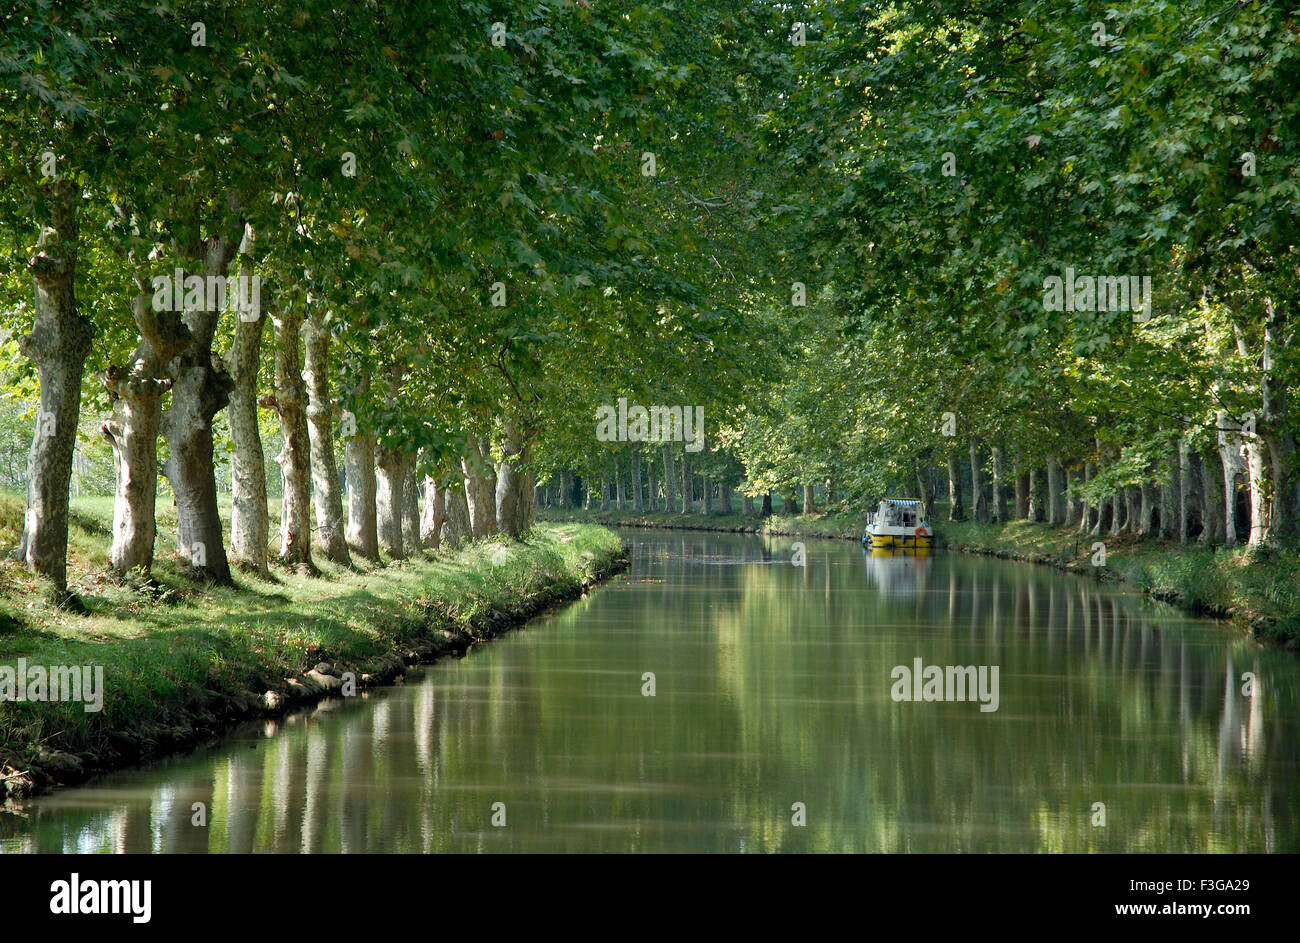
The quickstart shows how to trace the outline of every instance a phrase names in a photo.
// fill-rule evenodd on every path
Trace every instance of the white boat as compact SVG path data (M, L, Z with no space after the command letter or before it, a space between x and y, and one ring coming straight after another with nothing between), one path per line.
M915 500L885 498L874 512L868 512L867 521L862 540L864 546L874 550L929 550L933 545L934 533L923 517L922 502Z

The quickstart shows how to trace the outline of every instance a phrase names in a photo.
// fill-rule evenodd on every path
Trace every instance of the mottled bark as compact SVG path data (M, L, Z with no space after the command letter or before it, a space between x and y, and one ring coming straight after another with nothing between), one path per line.
M948 491L949 499L949 511L948 520L953 521L960 521L965 520L965 511L963 499L960 466L956 452L952 451L947 456Z
M1178 451L1176 444L1166 455L1162 464L1163 480L1160 486L1161 513L1160 524L1160 536L1165 539L1178 538L1180 529L1179 521L1182 503Z
M307 417L307 396L303 375L300 346L303 311L295 304L288 309L273 305L269 312L275 328L274 379L275 392L259 399L259 405L276 410L280 420L282 448L276 460L281 470L283 484L280 537L281 541L278 560L282 565L311 569L311 490L310 441Z
M392 559L403 559L406 555L402 533L403 487L405 468L404 457L400 450L389 446L380 445L376 449L377 482L376 495L376 508L379 543Z
M923 466L921 459L914 459L914 474L922 503L922 519L927 522L933 521L935 497L935 490L928 465Z
M1201 518L1198 506L1199 496L1199 471L1195 468L1192 453L1185 438L1180 438L1178 443L1179 509L1178 535L1180 543L1185 545L1190 543L1194 524Z
M468 439L468 451L461 461L472 533L475 538L482 538L496 533L496 477L492 464L490 443L486 437L471 435Z
M235 323L232 344L224 360L232 384L227 417L234 449L231 461L232 488L231 561L241 568L264 575L269 575L267 552L270 538L265 460L258 419L258 377L261 345L266 318L260 306L255 309L240 313ZM250 227L245 229L245 253L252 251L253 235Z
M28 485L23 530L17 555L34 572L49 581L58 595L67 593L66 563L68 535L69 486L80 410L82 373L94 333L92 323L78 312L74 291L79 236L77 214L81 191L71 180L62 179L50 185L48 193L48 218L44 223L29 267L33 275L35 308L32 331L18 340L21 352L35 364L39 385L39 405L28 461Z
M1054 527L1066 524L1066 509L1064 493L1064 475L1060 460L1055 456L1048 456L1046 464L1046 471L1048 494L1048 523Z
M329 358L330 331L320 304L313 304L303 330L304 352L304 375L308 396L307 412L317 545L326 558L336 563L348 565L351 561L344 527L342 497L337 469L333 428L334 408L330 387Z
M1271 535L1270 516L1271 511L1268 490L1271 477L1267 449L1259 435L1245 437L1243 448L1245 453L1249 486L1251 513L1251 523L1248 544L1253 547L1266 543Z
M445 497L446 519L442 529L441 542L448 549L457 549L472 537L469 510L463 487L463 482L458 480L450 484L444 489Z
M683 450L682 458L679 465L681 477L680 498L681 502L680 511L684 514L692 513L693 507L693 484L692 465L690 453Z
M512 538L519 538L531 524L531 498L532 492L531 445L532 431L528 423L511 412L509 405L502 425L501 446L502 458L497 465L494 501L496 530Z
M1143 537L1152 536L1156 531L1156 521L1159 498L1159 487L1152 482L1144 478L1140 485L1141 503L1139 514L1139 523L1137 533Z
M662 445L663 477L662 481L664 502L663 508L667 511L672 511L676 502L674 465L672 453L669 444Z
M204 303L184 312L183 320L193 340L176 361L170 406L162 415L161 430L171 452L162 469L174 492L178 519L178 553L204 580L227 585L231 580L217 500L212 427L213 416L227 406L234 383L221 362L212 357L212 343L220 311ZM203 272L210 277L225 277L237 243L222 236L199 239L189 249L191 256L203 258Z
M1002 523L1008 522L1009 516L1008 499L1006 481L1006 469L1005 448L999 445L991 447L992 471L992 485L993 497L991 509L992 520Z
M419 491L415 471L416 461L414 456L406 455L404 460L402 514L401 521L404 548L408 554L415 553L422 549L419 503Z
M1035 522L1043 522L1047 520L1049 512L1048 490L1045 472L1035 469L1030 471L1028 480L1029 496L1027 520Z
M972 512L975 520L982 523L989 522L989 511L987 498L985 494L983 468L978 442L973 438L969 444L969 458L972 481Z
M178 317L156 314L150 310L149 284L143 272L136 272L137 294L133 301L133 316L141 337L127 364L107 368L103 380L114 409L114 418L101 424L100 432L113 448L116 472L111 566L119 575L135 571L148 578L154 558L156 534L157 444L161 419L161 396L171 387L171 380L163 375L167 363L189 344L190 336Z
M1101 524L1100 515L1095 515L1091 504L1083 494L1082 489L1096 474L1097 466L1091 462L1084 462L1079 469L1076 478L1076 487L1077 515L1079 519L1078 533L1096 533Z
M642 458L639 450L632 450L632 479L633 511L640 512L645 511L645 503L643 491Z
M1030 520L1030 473L1024 472L1015 476L1014 484L1015 498L1015 512L1017 520Z
M440 550L442 529L447 517L446 506L446 490L435 477L426 474L424 479L425 493L425 501L420 518L420 535L425 546L432 551Z
M1245 471L1247 466L1243 458L1243 450L1239 425L1229 420L1226 412L1221 410L1216 413L1217 439L1217 451L1222 479L1222 488L1224 520L1224 543L1228 546L1234 546L1238 543L1236 498L1237 490L1237 476Z
M345 471L348 488L348 520L346 536L350 549L363 558L372 561L379 561L377 522L377 483L375 469L376 435L358 430L345 439Z
M814 512L814 485L810 483L804 483L803 488L803 512L806 516Z
M1132 534L1140 533L1141 519L1141 490L1139 486L1129 485L1124 488L1126 507L1124 532Z

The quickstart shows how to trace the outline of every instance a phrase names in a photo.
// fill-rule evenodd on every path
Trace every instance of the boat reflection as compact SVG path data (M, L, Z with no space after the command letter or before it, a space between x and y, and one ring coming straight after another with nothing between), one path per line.
M863 560L868 579L887 597L910 598L925 590L931 567L930 551L926 549L871 549L863 548Z

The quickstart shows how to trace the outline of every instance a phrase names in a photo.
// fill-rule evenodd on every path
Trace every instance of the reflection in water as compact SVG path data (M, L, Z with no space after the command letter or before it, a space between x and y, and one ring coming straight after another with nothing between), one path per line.
M635 533L631 571L585 600L459 660L411 673L405 685L243 728L216 748L44 797L19 816L0 815L2 851L228 852L497 851L1300 851L1297 697L1300 663L1285 653L1262 650L1216 623L1187 619L1167 607L1044 568L955 555L881 557L849 544L808 543L806 567L793 566L790 540ZM895 703L890 697L891 669L918 658L928 665L1000 665L1000 707L982 714L975 703ZM807 806L807 826L790 824L795 802ZM1105 803L1106 827L1092 826L1094 803ZM656 696L641 695L645 672L655 673ZM1245 671L1257 677L1255 697L1242 695ZM505 827L492 825L493 803L504 803ZM206 827L192 825L196 803L208 811Z

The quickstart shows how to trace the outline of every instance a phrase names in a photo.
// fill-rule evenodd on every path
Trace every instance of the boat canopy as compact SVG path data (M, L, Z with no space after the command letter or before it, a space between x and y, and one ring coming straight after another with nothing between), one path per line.
M906 507L912 507L917 506L921 503L919 500L886 498L884 501L891 504Z

